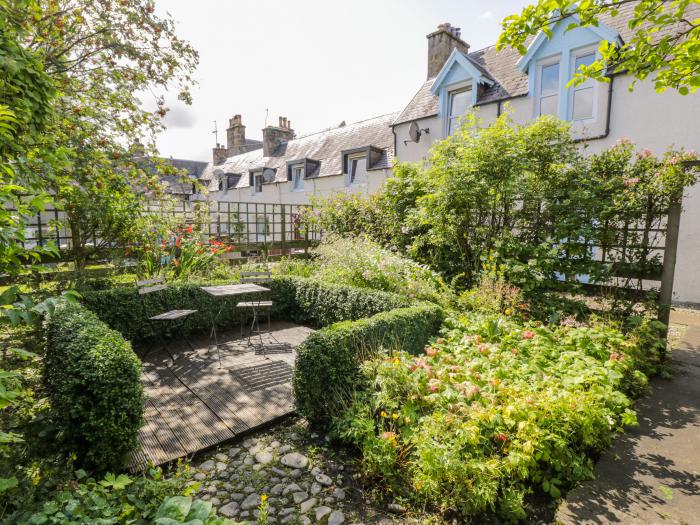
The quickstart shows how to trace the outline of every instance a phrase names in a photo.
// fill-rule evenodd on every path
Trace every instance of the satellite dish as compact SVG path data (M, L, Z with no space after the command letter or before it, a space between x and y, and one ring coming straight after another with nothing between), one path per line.
M411 141L414 142L418 143L420 139L421 135L421 131L417 122L413 121L410 125L409 130L409 136Z
M422 134L424 133L428 134L429 132L428 128L421 130L417 121L414 121L410 124L408 132L409 136L409 140L403 141L405 146L409 141L411 142L418 143Z
M224 175L225 174L223 170L219 168L216 168L213 173L215 177L220 177Z
M266 168L263 171L263 180L268 183L273 182L275 179L276 173L274 169Z

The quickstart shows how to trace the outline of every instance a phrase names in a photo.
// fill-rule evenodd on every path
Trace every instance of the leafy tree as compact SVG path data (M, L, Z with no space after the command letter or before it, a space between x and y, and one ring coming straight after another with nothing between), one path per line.
M611 71L626 71L638 80L643 80L652 75L656 90L661 92L671 87L684 95L697 90L700 85L700 6L696 0L538 0L535 4L526 7L518 14L505 18L502 23L503 30L498 42L498 48L510 46L525 54L527 39L541 31L551 37L553 26L560 22L565 23L567 31L577 27L597 26L603 17L616 17L623 11L631 11L629 26L633 35L619 46L603 40L599 48L601 58L590 65L581 67L572 82L579 83L590 77L603 82L608 80L607 74Z
M2 0L0 14L24 31L23 45L38 57L59 92L53 113L36 154L28 160L24 173L37 172L42 174L59 207L64 210L71 233L72 254L78 269L83 268L94 251L95 239L107 246L130 239L139 226L141 205L146 197L158 194L161 165L143 162L143 156L155 154L155 136L163 128L162 119L167 112L163 95L166 90L174 90L180 100L189 103L191 99L189 88L198 59L197 51L176 35L174 22L169 15L157 16L153 0L88 0L77 2L70 0ZM145 96L155 96L155 110L145 109ZM55 163L56 152L66 159L63 163Z

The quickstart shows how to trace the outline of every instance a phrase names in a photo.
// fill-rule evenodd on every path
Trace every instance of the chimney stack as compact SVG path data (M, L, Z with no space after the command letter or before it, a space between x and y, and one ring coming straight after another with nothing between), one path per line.
M469 49L469 45L461 39L461 29L456 27L452 27L450 23L443 23L438 26L437 31L427 35L428 43L428 66L427 79L435 77L439 72L455 48L467 55Z
M245 127L242 123L242 118L239 113L229 120L229 126L227 130L227 147L229 156L237 155L246 151Z
M285 117L279 116L279 126L268 126L263 129L263 156L267 157L273 155L278 146L293 139L295 135L293 130L291 127L291 122Z
M220 144L217 144L215 148L212 149L213 155L213 164L216 165L222 164L228 157L228 149L224 147Z

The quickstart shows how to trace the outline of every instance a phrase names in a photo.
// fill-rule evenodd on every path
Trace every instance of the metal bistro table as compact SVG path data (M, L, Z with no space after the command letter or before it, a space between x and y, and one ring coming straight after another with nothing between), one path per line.
M200 287L203 291L216 298L223 298L246 294L266 292L271 290L256 284L249 283L245 284L236 284L226 285L208 286ZM213 336L219 363L219 368L222 367L220 350L216 330L216 322L222 311L224 305L222 301L216 315L211 317L212 327L209 337Z

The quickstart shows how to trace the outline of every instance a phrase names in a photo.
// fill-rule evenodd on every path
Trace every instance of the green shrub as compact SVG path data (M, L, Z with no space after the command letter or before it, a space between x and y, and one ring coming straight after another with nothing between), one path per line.
M111 329L83 306L75 303L64 303L58 305L45 323L46 339L46 353L44 361L43 376L63 449L76 454L78 463L87 467L102 470L121 467L129 453L138 448L137 434L142 422L143 391L140 380L141 364L128 342L116 331Z
M377 354L383 348L400 348L410 353L420 353L428 339L438 331L443 318L442 309L428 302L413 306L380 313L366 319L339 322L311 334L303 344L298 348L293 380L294 397L297 411L315 424L326 424L339 415L349 404L360 379L359 370L361 363Z
M151 475L135 478L124 475L107 474L101 482L88 477L81 471L76 471L76 478L68 481L38 508L22 511L12 515L4 523L16 525L55 524L65 525L74 524L142 524L153 523L174 525L182 523L208 525L236 525L233 521L217 516L210 502L190 498L197 485L186 486L186 478L180 469L174 477L164 479L160 470L152 470Z
M438 274L427 267L385 248L365 236L347 237L329 236L310 252L313 258L313 276L321 281L386 291L403 295L412 300L426 300L440 304L447 305L455 299L454 294L446 285Z
M342 320L367 317L382 311L408 305L408 300L398 295L348 286L330 284L299 277L275 277L269 285L272 293L265 295L275 303L271 317L314 326L323 326ZM217 320L217 327L224 329L240 324L240 313L235 307L236 303L261 297L260 294L235 296L230 298L214 298L201 290L201 284L186 283L169 286L166 291L149 294L145 299L146 308L150 316L160 313L168 307L197 310L196 314L189 316L183 326L184 333L206 332L211 324L211 318L221 306L221 314ZM136 288L123 288L84 293L84 304L110 326L131 340L141 337L153 337L158 326L168 331L169 323L160 324L148 322Z
M637 420L629 397L644 390L647 378L642 370L654 370L662 356L656 322L639 320L631 334L625 334L614 326L600 323L587 327L562 326L546 328L534 323L526 324L502 315L473 312L445 321L444 337L434 340L420 358L402 352L390 359L373 359L362 367L364 380L377 387L360 391L351 407L334 421L335 433L361 450L365 475L379 481L393 493L445 512L459 512L466 519L492 512L507 521L522 519L528 509L527 498L534 493L557 499L574 484L593 475L593 458L612 441L614 434Z

